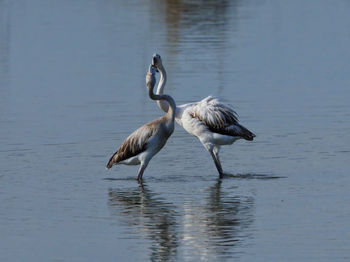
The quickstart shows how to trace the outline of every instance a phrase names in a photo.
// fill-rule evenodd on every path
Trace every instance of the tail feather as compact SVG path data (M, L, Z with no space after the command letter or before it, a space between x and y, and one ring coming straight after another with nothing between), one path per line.
M256 135L243 126L239 124L238 123L241 132L240 133L241 136L245 139L249 141L252 141Z
M110 169L117 161L118 154L117 156L118 151L117 153L116 151L116 154L115 152L109 160L106 166L107 169Z

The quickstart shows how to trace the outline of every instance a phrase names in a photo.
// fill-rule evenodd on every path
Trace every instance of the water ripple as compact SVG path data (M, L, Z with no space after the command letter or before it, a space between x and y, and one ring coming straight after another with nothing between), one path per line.
M231 257L235 252L234 247L242 240L250 235L249 228L254 219L253 214L254 198L250 196L237 195L226 192L222 189L222 180L218 179L215 183L206 190L197 192L195 200L192 195L177 195L176 201L167 200L145 183L139 183L139 187L126 187L122 185L117 188L109 188L108 193L108 204L113 220L116 219L117 223L128 227L127 236L137 239L141 237L150 241L149 251L151 260L162 261L174 260L180 252L186 258L210 259ZM170 191L167 195L172 195Z

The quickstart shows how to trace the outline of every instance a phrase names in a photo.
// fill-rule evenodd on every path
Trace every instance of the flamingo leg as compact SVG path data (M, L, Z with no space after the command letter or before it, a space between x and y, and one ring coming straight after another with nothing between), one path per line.
M146 170L147 164L143 163L142 162L138 171L137 181L138 179L138 181L142 181L142 178L145 168Z
M219 173L219 178L222 178L224 174L223 171L220 161L218 157L218 154L214 152L214 150L212 149L210 149L208 150L214 161L216 167Z

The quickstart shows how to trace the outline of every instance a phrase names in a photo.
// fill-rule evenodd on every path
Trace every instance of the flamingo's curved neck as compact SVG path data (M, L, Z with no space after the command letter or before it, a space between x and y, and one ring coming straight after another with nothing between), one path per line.
M160 72L161 78L160 76L160 81L159 81L156 93L158 95L163 95L163 91L166 83L167 81L167 74L165 69L162 64L158 69ZM168 112L169 108L169 104L164 100L158 100L157 103L159 108L165 112Z
M172 121L174 121L175 117L176 108L176 104L174 100L171 96L162 94L161 95L157 94L154 94L153 89L155 87L150 84L147 84L149 97L153 100L158 100L156 101L160 103L163 102L167 105L167 109L166 112L167 112L166 116Z

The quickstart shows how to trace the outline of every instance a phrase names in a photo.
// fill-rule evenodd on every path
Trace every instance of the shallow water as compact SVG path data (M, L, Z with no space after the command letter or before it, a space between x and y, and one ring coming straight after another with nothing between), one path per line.
M348 261L350 257L349 245L350 231L350 181L348 160L350 155L350 52L350 5L348 1L211 1L72 1L23 1L0 0L0 261L148 261ZM161 54L168 73L167 91L179 104L198 100L210 94L223 98L239 113L241 123L258 135L253 142L241 141L222 148L221 157L224 170L233 174L219 180L210 156L196 139L177 126L166 146L149 164L142 184L135 182L137 167L119 166L107 172L104 165L126 136L142 124L163 114L148 97L144 83L145 74L154 52Z

